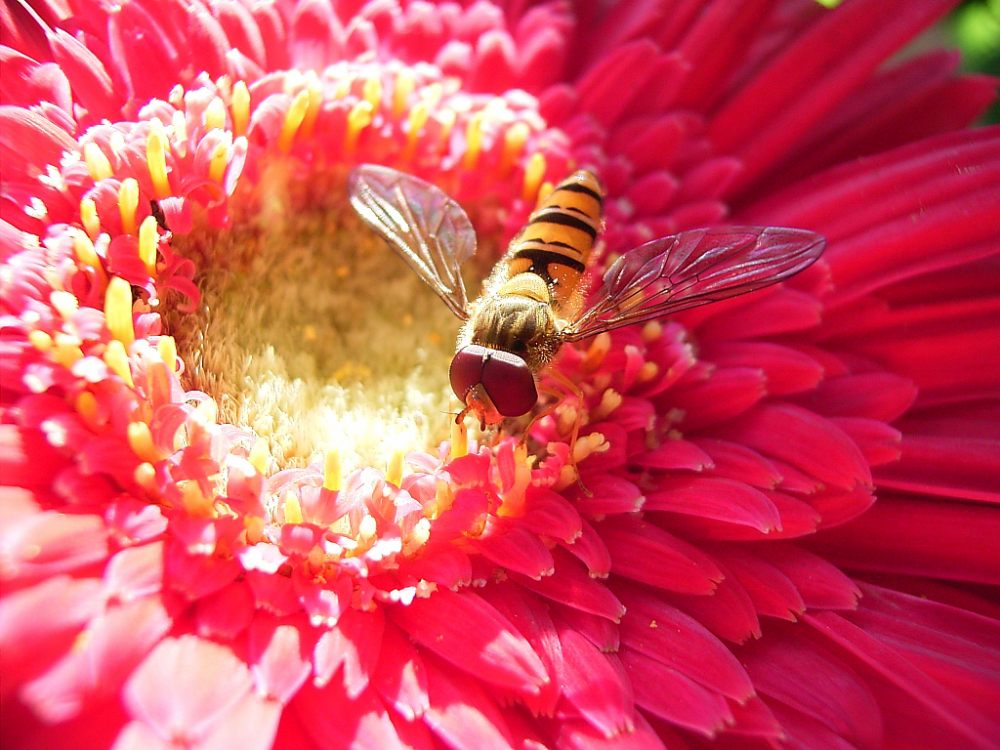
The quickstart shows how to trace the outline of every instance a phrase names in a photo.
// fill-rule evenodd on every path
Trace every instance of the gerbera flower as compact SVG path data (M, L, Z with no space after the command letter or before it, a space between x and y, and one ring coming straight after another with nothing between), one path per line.
M998 456L1000 128L964 129L994 98L994 80L954 74L955 56L939 51L886 61L946 10L949 3L853 0L832 11L810 2L564 4L127 2L52 2L4 5L3 149L0 476L0 650L4 746L231 748L366 747L989 747L999 735L1000 659ZM455 322L345 209L345 174L357 162L387 163L442 185L474 215L487 265L549 184L580 164L598 170L608 188L606 257L673 230L729 222L807 227L828 237L825 258L786 285L567 348L556 365L583 389L533 426L528 440L448 434L447 365Z

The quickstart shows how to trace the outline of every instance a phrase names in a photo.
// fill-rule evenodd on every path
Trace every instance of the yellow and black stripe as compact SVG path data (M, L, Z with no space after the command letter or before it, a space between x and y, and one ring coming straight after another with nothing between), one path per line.
M509 276L530 272L542 277L552 290L554 304L558 307L571 300L585 268L585 264L602 224L603 190L595 175L588 171L580 170L561 182L543 201L513 244L509 254Z

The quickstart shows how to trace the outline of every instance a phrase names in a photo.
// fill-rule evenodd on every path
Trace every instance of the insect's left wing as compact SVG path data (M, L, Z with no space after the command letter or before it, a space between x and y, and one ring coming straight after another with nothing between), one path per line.
M809 266L819 257L825 246L825 238L812 232L790 228L733 226L692 230L654 240L624 254L609 267L595 296L597 301L561 333L564 341L578 341L608 330L646 321L711 302L737 296L782 281Z
M439 188L417 177L380 165L363 164L352 170L349 179L350 202L360 217L389 243L421 278L438 294L458 317L467 319L467 295L460 271L461 264L475 253L476 245L475 232L467 215L459 205Z

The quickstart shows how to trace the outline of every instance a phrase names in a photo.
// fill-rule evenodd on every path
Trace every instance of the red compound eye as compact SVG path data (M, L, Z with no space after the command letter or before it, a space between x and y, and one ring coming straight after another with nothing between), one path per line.
M468 392L480 382L497 410L502 416L513 417L527 413L537 402L537 393L533 376L525 361L517 355L476 345L470 345L459 351L452 360L450 371L451 384L456 394L464 403Z

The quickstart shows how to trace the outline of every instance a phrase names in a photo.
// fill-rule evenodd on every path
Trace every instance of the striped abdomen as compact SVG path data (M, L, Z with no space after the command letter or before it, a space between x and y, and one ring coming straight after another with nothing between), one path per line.
M571 301L585 267L586 261L602 224L602 189L596 177L588 171L580 170L561 182L531 216L526 226L512 244L508 257L508 271L510 278L522 273L532 273L542 277L552 291L553 303L557 311Z

